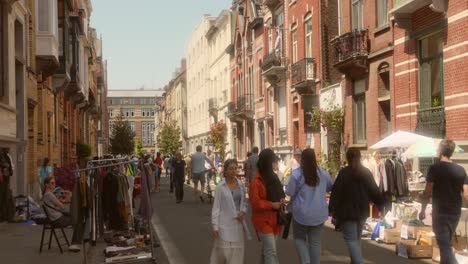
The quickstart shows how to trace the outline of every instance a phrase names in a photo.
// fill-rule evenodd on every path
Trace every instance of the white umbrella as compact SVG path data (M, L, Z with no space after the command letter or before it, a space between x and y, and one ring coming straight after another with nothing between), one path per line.
M408 147L418 142L431 139L431 138L427 137L417 134L409 132L403 131L398 131L383 139L372 146L369 148L372 149L393 148L398 147Z
M426 158L433 157L437 157L438 155L438 151L439 145L442 140L443 139L428 139L430 140L426 140L420 141L410 146L402 155L407 158L417 158L428 157ZM457 146L456 145L455 152L459 153L463 153L464 151L461 147Z

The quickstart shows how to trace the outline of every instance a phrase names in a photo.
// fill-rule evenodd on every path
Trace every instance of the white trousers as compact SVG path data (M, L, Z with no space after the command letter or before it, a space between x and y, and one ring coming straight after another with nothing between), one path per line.
M244 264L244 242L230 242L224 241L219 238L214 241L213 249L211 253L210 264Z

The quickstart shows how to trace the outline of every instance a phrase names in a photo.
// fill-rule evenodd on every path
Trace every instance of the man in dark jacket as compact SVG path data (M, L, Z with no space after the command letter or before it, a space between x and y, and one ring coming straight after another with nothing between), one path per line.
M432 165L429 169L426 179L427 182L425 190L422 196L422 209L420 213L420 219L423 220L426 216L425 212L428 201L432 196L432 212L433 230L436 236L436 239L440 249L440 264L458 264L452 250L451 239L456 230L461 215L462 199L462 192L466 201L468 201L468 180L466 172L464 168L452 162L450 159L454 152L455 148L455 143L451 140L442 140L439 147L440 157L440 161Z

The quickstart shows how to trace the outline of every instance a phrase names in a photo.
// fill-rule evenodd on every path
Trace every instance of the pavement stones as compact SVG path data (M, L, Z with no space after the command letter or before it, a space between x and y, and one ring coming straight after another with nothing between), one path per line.
M194 192L191 186L185 185L185 193L184 202L176 204L175 195L169 192L168 179L163 176L160 192L154 193L152 198L154 210L153 225L160 238L160 242L170 264L188 264L209 263L209 258L212 246L211 215L211 204L206 203L202 204L199 200L194 198ZM323 231L322 240L322 255L321 264L350 263L348 253L341 234L334 231L330 226L326 226ZM418 264L423 263L431 263L431 260L408 260L396 256L394 252L395 245L380 245L372 241L363 241L363 253L366 259L365 263L377 263L381 264L408 263ZM291 237L289 240L278 239L278 253L281 263L300 263ZM260 263L261 245L257 240L253 228L250 224L250 230L254 235L254 239L246 242L245 259L246 264L255 264ZM249 213L246 219L250 219Z

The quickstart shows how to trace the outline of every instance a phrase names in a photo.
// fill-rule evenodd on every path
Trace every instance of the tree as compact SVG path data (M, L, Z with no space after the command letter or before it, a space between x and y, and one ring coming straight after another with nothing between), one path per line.
M110 145L110 150L113 155L129 155L133 153L135 148L135 144L134 137L135 139L135 134L132 130L129 122L123 119L121 115L118 115L114 123L111 130Z
M166 156L171 154L176 151L180 150L182 146L182 144L180 140L181 134L180 128L175 124L177 123L170 121L166 121L163 125L161 130L158 136L158 147L161 153Z
M137 156L137 157L141 157L143 156L143 152L142 150L143 148L140 138L137 138L136 141L136 148L135 152Z
M219 151L221 160L224 161L225 155L225 149L226 143L225 145L227 129L226 125L222 120L211 125L209 137L209 141L213 144L215 151Z

